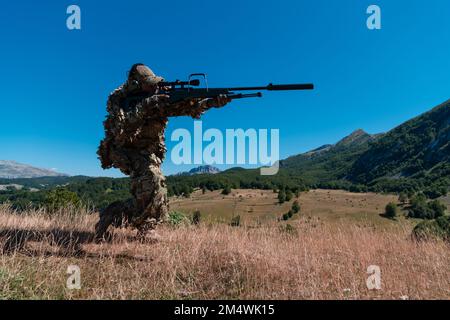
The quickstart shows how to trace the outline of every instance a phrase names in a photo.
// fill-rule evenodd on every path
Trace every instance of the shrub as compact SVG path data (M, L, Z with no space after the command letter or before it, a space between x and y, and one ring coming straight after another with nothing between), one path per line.
M446 195L448 190L444 187L433 186L431 187L430 187L425 190L424 189L424 193L428 198L432 199L435 199L440 197Z
M234 227L239 227L240 225L240 215L238 215L234 217L231 220L231 221L230 225Z
M286 194L284 190L280 190L278 194L278 202L281 204L285 202L286 200Z
M286 214L283 214L282 219L285 221L289 220L289 218L290 218L288 213L284 213Z
M182 212L175 211L173 211L169 213L169 216L168 221L170 225L175 226L179 226L189 220L187 218Z
M395 218L397 215L397 206L396 204L391 202L386 205L385 211L385 215L390 218Z
M448 216L440 217L436 220L432 220L424 221L418 224L414 229L412 233L412 237L417 240L441 239L442 240L450 241L450 217Z
M436 219L445 215L446 210L446 206L438 201L439 200L434 200L427 204L434 213L434 218L436 218Z
M199 225L201 220L201 212L199 210L195 210L197 211L194 211L192 218L192 224L197 225Z
M412 196L410 199L411 206L413 206L427 202L426 201L426 197L423 193L419 193L419 194Z
M434 217L434 213L430 208L426 202L414 202L414 203L409 211L409 217L413 218L426 219L433 219Z
M298 201L294 201L293 205L292 206L292 210L294 214L295 214L299 213L300 209L300 206Z
M291 190L288 189L286 192L285 200L288 201L289 201L293 198L293 194Z
M408 202L408 197L406 193L405 192L401 192L399 195L399 199L398 199L400 203L405 204L406 204L407 200Z
M281 233L285 233L291 236L298 236L298 233L297 229L293 226L291 224L287 223L288 224L282 225L279 228L279 229Z
M48 192L45 197L44 203L46 208L50 211L54 211L62 208L70 206L77 207L81 205L81 201L77 194L64 188L58 188Z
M432 201L427 203L422 199L414 199L409 212L409 216L413 218L428 219L435 219L444 216L446 210L446 206L441 203L437 200Z
M289 218L292 218L294 214L292 210L288 211L287 215L288 215Z
M226 186L226 188L225 186L221 193L223 195L229 195L231 192L231 188L230 186Z

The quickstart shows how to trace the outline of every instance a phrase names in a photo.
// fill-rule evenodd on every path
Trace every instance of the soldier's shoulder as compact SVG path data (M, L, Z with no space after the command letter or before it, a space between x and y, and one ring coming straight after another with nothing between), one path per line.
M122 85L112 91L109 96L109 98L119 97L124 95L125 91L125 85Z

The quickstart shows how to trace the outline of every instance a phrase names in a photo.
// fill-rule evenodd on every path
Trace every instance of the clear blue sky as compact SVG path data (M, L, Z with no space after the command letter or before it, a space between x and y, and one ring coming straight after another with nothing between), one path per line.
M264 99L233 102L228 108L210 111L203 119L204 128L280 128L280 157L300 153L326 143L332 143L360 127L372 134L385 131L450 98L450 80L450 4L449 0L419 1L364 0L266 1L134 1L24 1L4 1L0 7L1 75L0 159L9 159L72 174L116 176L118 171L103 171L96 157L96 149L103 135L102 122L105 116L105 105L108 94L125 80L126 71L134 62L144 62L167 79L183 78L191 72L208 72L210 86L250 85L270 83L315 82L317 89L313 92L267 93ZM66 7L71 4L80 5L82 12L82 31L69 31L66 27ZM366 28L366 8L371 4L378 4L382 10L382 30L372 32ZM193 119L181 117L171 120L166 137L176 128L193 128ZM163 169L169 174L183 169L166 162Z

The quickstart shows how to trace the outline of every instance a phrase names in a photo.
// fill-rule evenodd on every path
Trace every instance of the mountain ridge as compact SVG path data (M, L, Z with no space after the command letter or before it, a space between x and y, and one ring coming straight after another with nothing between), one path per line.
M59 173L53 170L46 169L40 168L25 164L20 163L13 160L0 160L0 178L5 179L31 178L47 177L51 177L68 176L67 174Z
M203 165L192 169L186 172L180 172L174 175L175 176L189 176L203 174L216 174L221 172L221 170L213 166L209 165Z

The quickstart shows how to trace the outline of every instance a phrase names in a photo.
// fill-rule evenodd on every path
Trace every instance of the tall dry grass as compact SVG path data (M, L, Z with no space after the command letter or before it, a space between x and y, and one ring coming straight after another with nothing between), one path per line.
M448 244L440 242L415 243L409 239L410 228L400 226L386 230L370 226L333 223L327 224L315 219L300 219L292 223L296 230L288 232L277 224L259 228L233 228L225 225L205 226L161 227L158 231L160 238L157 242L140 243L133 240L133 232L121 230L115 231L112 241L99 244L92 242L92 231L97 216L87 211L66 210L51 216L42 211L30 211L23 214L14 213L7 205L0 208L0 243L3 253L0 257L0 298L17 299L232 299L398 299L402 298L417 299L450 299L450 252ZM367 290L366 281L368 276L366 272L368 265L378 265L381 269L382 290ZM78 265L81 270L81 290L66 289L67 269L68 265Z

